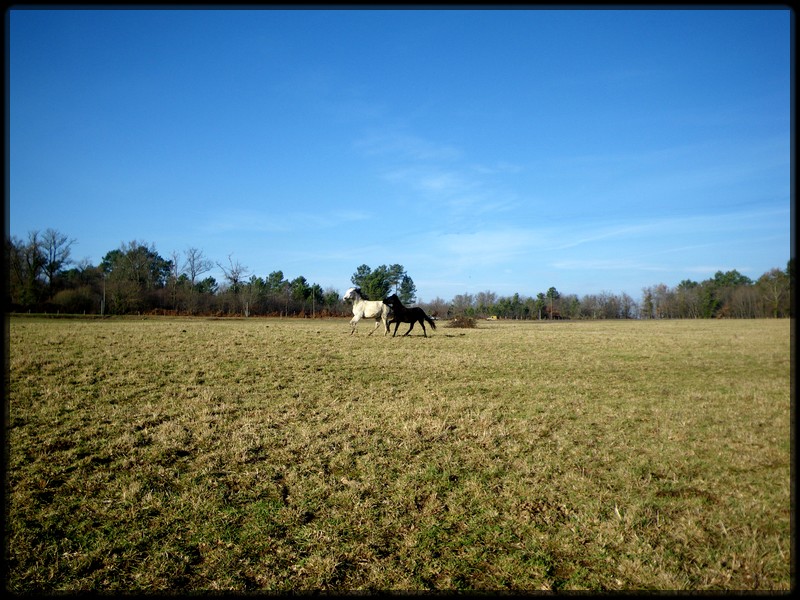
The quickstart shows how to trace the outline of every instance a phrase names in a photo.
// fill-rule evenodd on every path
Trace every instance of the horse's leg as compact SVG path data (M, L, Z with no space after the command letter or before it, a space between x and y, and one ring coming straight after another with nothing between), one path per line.
M395 337L398 329L399 327L400 322L399 320L395 322L395 328L392 337Z
M408 336L411 330L413 329L415 323L413 320L410 322L410 326L409 329L404 335L404 336Z
M369 333L369 337L370 336L376 331L380 324L380 320L376 320L374 329Z
M420 318L419 322L423 329L423 331L424 337L427 337L427 335L424 320Z
M349 335L353 335L355 333L358 321L358 318L354 317L350 322L351 328L351 334Z

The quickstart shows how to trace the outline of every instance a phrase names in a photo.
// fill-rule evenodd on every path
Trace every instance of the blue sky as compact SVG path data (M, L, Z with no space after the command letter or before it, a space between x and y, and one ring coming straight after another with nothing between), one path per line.
M262 278L275 270L344 292L358 265L403 264L423 301L489 290L501 295L535 295L554 286L563 294L626 293L639 300L643 286L711 278L715 272L735 269L754 280L771 268L784 268L791 253L791 12L783 10L49 10L12 10L6 13L9 33L8 233L24 239L29 231L53 228L77 240L71 255L97 265L106 253L133 239L154 245L163 258L195 246L215 262L237 261ZM208 273L223 281L220 269Z

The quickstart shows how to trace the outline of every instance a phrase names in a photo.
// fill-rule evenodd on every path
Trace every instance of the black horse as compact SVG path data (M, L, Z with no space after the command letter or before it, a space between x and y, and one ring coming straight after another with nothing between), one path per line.
M383 300L384 303L392 308L393 314L387 326L395 322L395 327L393 337L395 336L400 323L410 323L410 328L403 336L407 336L413 328L416 322L420 323L423 329L424 336L427 337L425 325L426 320L434 330L436 327L434 320L425 313L422 308L416 307L408 308L403 305L395 293Z

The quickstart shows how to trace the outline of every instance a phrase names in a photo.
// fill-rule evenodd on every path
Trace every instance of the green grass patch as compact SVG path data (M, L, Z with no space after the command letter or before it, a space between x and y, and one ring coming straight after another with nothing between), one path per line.
M786 320L602 322L487 322L475 329L438 330L430 337L350 336L347 320L216 319L46 319L11 317L7 399L7 588L16 592L376 589L649 590L788 590L792 585L790 447L790 323Z

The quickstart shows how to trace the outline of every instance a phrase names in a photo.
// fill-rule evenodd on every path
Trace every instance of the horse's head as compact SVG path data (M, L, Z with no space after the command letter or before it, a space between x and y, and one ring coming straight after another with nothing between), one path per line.
M392 294L392 295L388 297L383 300L383 303L388 305L394 308L395 305L399 303L399 299L396 294Z
M361 292L360 288L356 287L350 287L345 293L342 299L345 300L356 300L360 295L361 297Z

